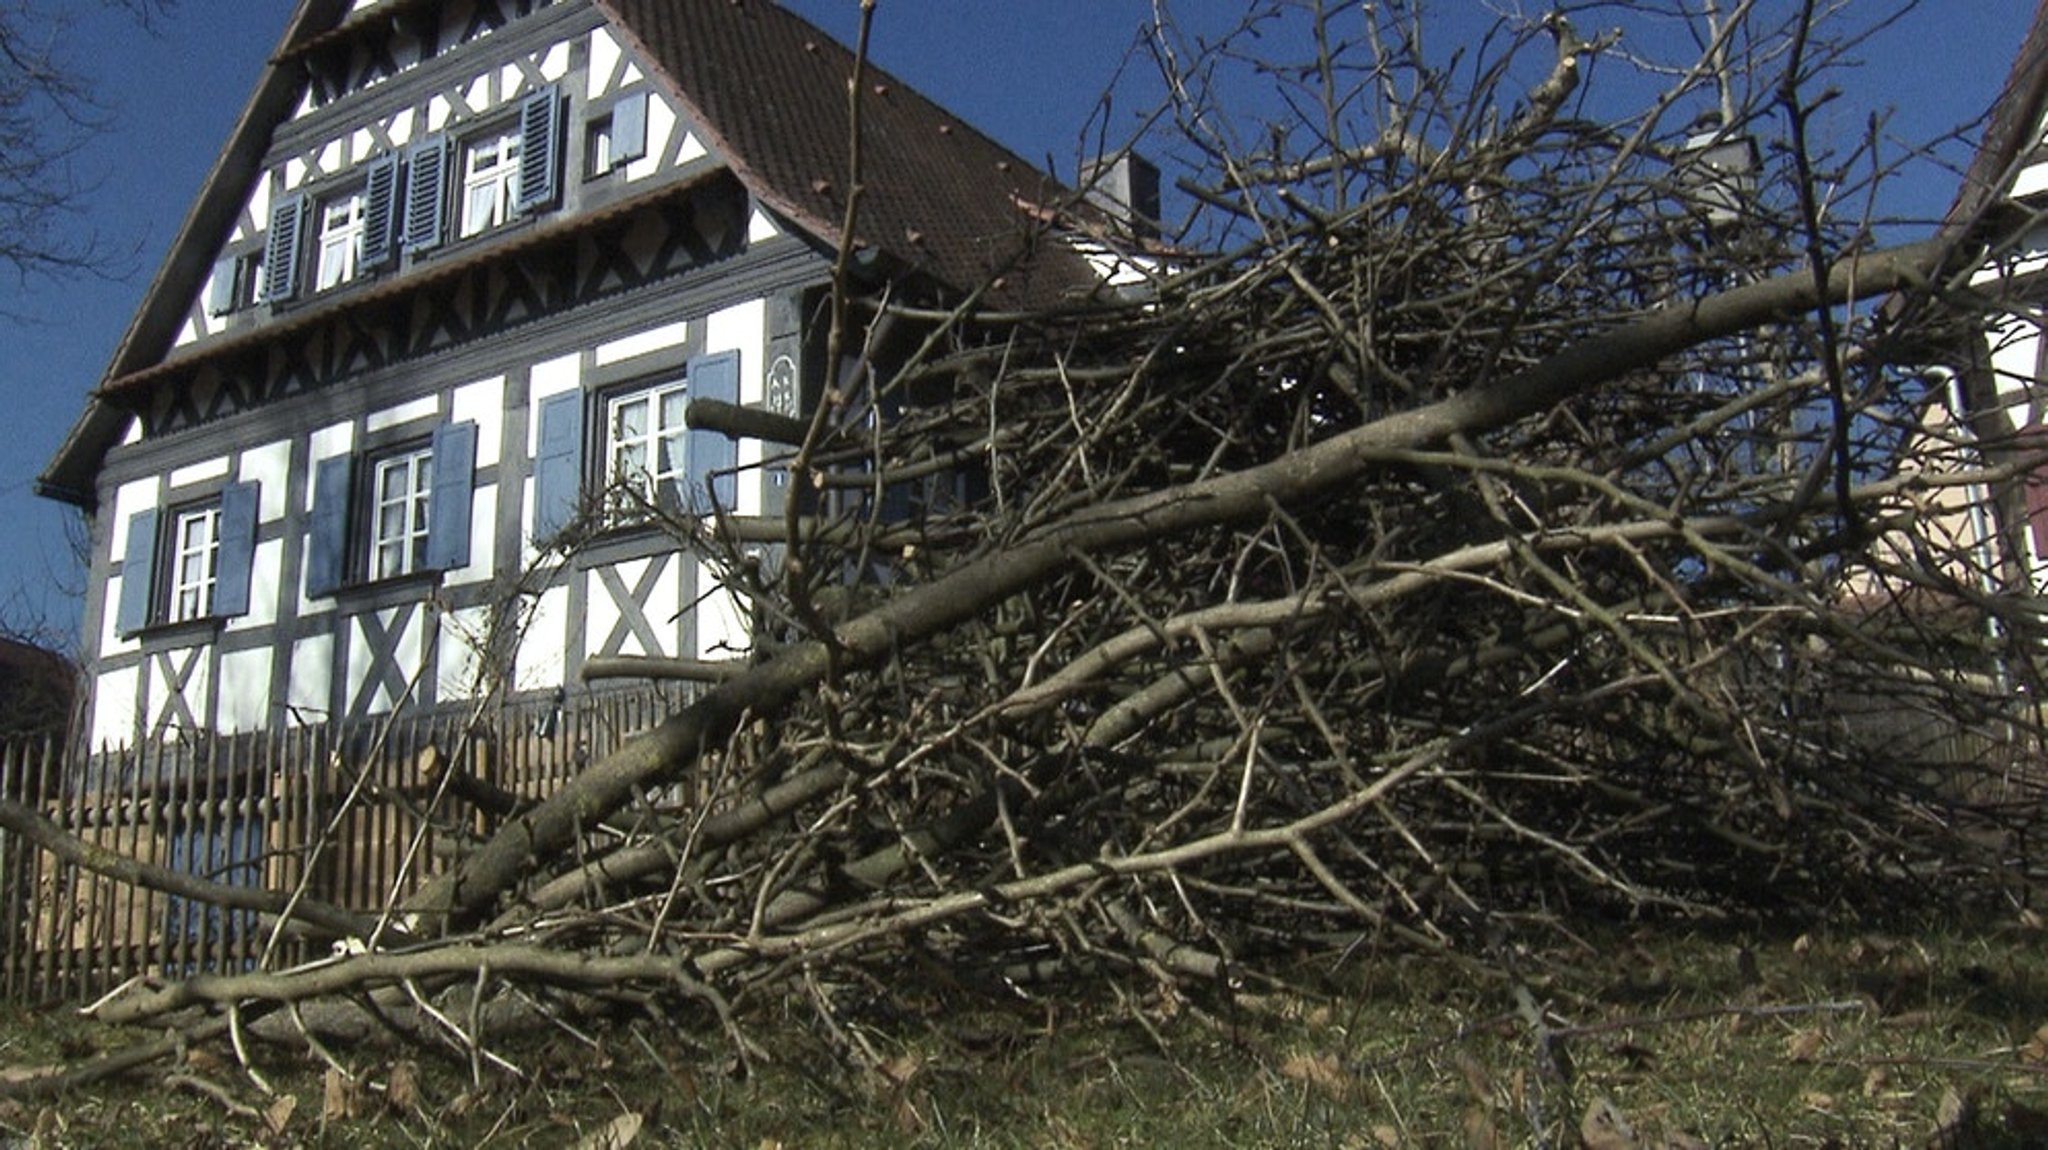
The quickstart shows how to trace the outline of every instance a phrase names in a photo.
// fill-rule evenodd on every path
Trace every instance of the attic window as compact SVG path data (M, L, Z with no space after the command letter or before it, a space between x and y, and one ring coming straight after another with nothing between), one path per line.
M358 275L365 238L365 196L358 190L335 198L322 205L315 290L324 291L353 280Z
M586 173L592 178L603 176L645 156L647 149L647 123L648 93L642 92L627 95L606 112L591 119L586 127L585 146Z
M462 215L459 236L467 238L502 224L510 218L519 181L521 146L520 133L514 131L502 135L493 134L466 145L463 157Z

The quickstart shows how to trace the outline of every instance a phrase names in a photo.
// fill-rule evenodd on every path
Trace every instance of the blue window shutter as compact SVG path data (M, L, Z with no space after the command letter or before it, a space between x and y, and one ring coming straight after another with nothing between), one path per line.
M349 510L353 469L351 456L343 455L321 461L316 469L309 537L305 565L306 593L314 597L330 596L345 583L347 570Z
M429 506L425 565L431 569L445 571L466 566L469 562L477 430L474 421L439 425L434 434L431 449L433 476Z
M538 451L534 465L534 537L537 542L549 542L575 519L581 504L582 455L584 403L581 391L571 391L545 398L539 405Z
M215 616L230 617L246 614L249 610L258 514L258 485L252 482L232 484L223 489L220 502L219 537L212 611Z
M688 432L687 462L693 482L690 497L693 513L708 515L719 509L730 512L737 506L737 476L732 473L738 462L737 443L721 431L693 428ZM693 358L687 368L688 397L693 401L707 399L736 405L739 401L740 354L737 350Z
M140 631L149 624L153 601L156 550L158 538L159 511L153 509L136 513L129 518L127 543L123 561L122 589L116 615L116 632L125 637Z
M274 302L292 299L298 294L299 264L306 200L302 194L282 198L273 206L266 244L265 299Z
M377 268L387 263L393 254L398 216L398 157L387 155L372 163L367 171L364 201L364 233L362 259L365 268Z
M561 101L557 88L550 86L526 96L521 106L520 121L521 148L520 177L517 206L523 212L544 209L556 205L559 190Z
M407 152L406 191L403 215L403 248L409 254L437 247L443 236L446 212L446 186L449 146L445 137L433 136L416 144Z
M217 317L226 315L235 310L239 303L239 287L242 264L239 258L228 257L216 262L209 285L206 308L208 316Z
M626 96L615 105L612 115L612 161L614 166L642 158L647 153L647 116L649 95L645 91Z

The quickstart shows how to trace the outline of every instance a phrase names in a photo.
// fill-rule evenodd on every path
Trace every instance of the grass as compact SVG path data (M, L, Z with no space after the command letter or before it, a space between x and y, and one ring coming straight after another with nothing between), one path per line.
M818 991L834 1003L830 1022L808 1001L748 1025L771 1056L743 1069L726 1042L642 1020L599 1028L594 1048L560 1034L512 1041L497 1050L525 1073L474 1078L462 1060L391 1050L336 1051L360 1078L353 1087L308 1058L268 1054L260 1069L281 1094L265 1097L237 1067L206 1051L190 1054L174 1082L129 1080L45 1103L0 1102L0 1136L55 1146L528 1146L935 1147L1304 1146L1341 1148L1563 1146L1617 1148L1942 1146L2003 1148L2048 1145L2048 944L2037 928L2002 925L1918 933L1709 934L1671 929L1620 933L1523 959L1525 990L1411 954L1301 962L1288 988L1191 998L1146 980L1099 988L1090 1002L972 998L926 972L897 980L918 990L885 1000L868 987ZM0 1061L19 1069L75 1060L118 1040L53 1010L0 1013Z

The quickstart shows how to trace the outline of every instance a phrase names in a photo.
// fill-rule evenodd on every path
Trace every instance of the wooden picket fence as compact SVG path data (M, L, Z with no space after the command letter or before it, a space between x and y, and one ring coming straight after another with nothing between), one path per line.
M654 689L500 707L481 720L468 710L228 737L192 739L86 754L49 742L0 746L0 795L24 804L95 849L232 885L305 890L308 897L359 911L376 911L441 873L502 819L511 803L542 798L633 734L649 729L685 700L674 690ZM253 912L222 910L101 877L0 829L0 999L23 1004L88 1001L137 976L239 971L311 958L297 941L279 940Z

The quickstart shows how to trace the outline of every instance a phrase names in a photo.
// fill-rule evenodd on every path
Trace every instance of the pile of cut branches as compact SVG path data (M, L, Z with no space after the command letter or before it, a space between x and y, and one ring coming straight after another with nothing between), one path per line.
M836 994L921 969L994 990L1094 972L1235 985L1270 955L1356 945L1426 949L1484 962L1576 916L1931 905L2025 897L2026 812L2041 800L2037 717L2010 685L2034 680L2032 620L1986 590L2001 576L1940 528L2024 468L1925 427L1920 382L1897 363L1902 317L1941 323L1943 290L1986 258L1971 230L1888 251L1838 209L1861 154L1818 156L1803 133L1827 32L1807 10L1769 27L1749 4L1695 21L1705 51L1665 69L1560 17L1503 29L1480 58L1433 69L1402 6L1253 5L1244 37L1194 48L1156 30L1190 223L1175 244L1122 244L1143 289L1018 316L837 286L831 362L857 362L774 465L802 492L775 544L725 518L677 520L678 537L712 552L759 615L756 659L662 724L517 817L396 911L378 946L317 965L137 987L98 1006L107 1021L318 1035L315 1006L414 1015L482 1057L486 1008L509 1003L706 1010L745 1048L748 1010L807 996L829 1026ZM1224 92L1240 66L1277 78L1290 118L1245 148ZM1700 112L1713 142L1768 139L1750 171L1702 158ZM298 904L293 928L340 941L361 916ZM1303 60L1250 59L1254 46L1308 43ZM1635 107L1620 103L1646 74L1663 83Z

